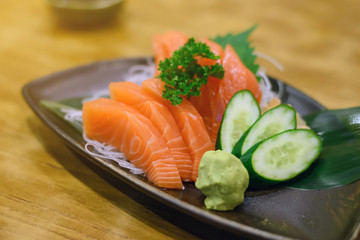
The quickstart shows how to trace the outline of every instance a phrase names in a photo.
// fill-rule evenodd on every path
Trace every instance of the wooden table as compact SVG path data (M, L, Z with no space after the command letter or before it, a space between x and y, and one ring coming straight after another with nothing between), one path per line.
M152 54L151 41L153 35L174 29L183 31L190 36L197 37L239 32L257 23L258 27L251 37L257 51L271 56L285 67L282 73L271 64L260 59L259 63L266 68L269 74L283 80L308 94L329 108L346 108L360 105L360 2L352 0L336 1L289 1L281 0L271 1L199 0L195 1L127 0L115 22L101 27L82 30L65 28L57 23L42 1L2 0L0 4L0 164L0 239L193 239L210 236L211 229L193 229L197 221L184 222L185 216L179 215L171 220L171 210L137 192L90 164L73 152L33 114L21 96L21 87L30 81L53 72L100 60Z

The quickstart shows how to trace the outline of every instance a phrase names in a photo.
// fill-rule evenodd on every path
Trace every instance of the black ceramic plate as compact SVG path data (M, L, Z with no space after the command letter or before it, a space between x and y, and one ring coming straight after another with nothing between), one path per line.
M360 181L343 187L317 191L303 190L287 188L277 188L261 191L246 191L244 203L231 212L217 212L204 209L203 203L204 197L191 183L185 184L185 191L171 190L164 190L156 187L145 178L141 176L132 174L128 170L120 168L116 163L89 155L84 148L85 143L80 133L67 123L46 109L39 105L39 100L47 100L56 101L71 98L88 96L102 89L107 89L109 83L115 81L122 81L130 67L136 64L146 64L146 58L132 58L100 62L53 74L29 83L23 89L23 95L30 106L43 122L64 139L69 146L97 165L111 173L118 178L153 198L177 210L206 223L243 237L258 239L325 239L330 240L355 239L359 231L359 203ZM301 115L324 109L324 107L303 93L279 81L272 79L273 89L279 92L283 102L292 104Z

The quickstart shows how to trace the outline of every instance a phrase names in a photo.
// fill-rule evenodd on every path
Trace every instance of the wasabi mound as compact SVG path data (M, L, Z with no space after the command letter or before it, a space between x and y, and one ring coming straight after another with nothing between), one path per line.
M204 201L206 208L221 211L226 211L231 210L242 203L244 199L244 193L248 186L249 182L249 176L247 171L240 160L230 153L219 150L215 151L209 151L204 154L200 162L198 170L199 174L195 185L206 197L205 201Z

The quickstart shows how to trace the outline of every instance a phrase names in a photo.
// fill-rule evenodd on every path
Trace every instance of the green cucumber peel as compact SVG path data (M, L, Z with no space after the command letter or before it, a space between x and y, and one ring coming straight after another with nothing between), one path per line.
M225 110L222 121L220 125L217 137L215 148L221 150L232 153L231 152L235 144L238 140L257 119L260 115L260 109L259 105L257 101L253 95L249 90L241 90L236 92L230 100Z
M274 135L287 130L295 129L297 125L296 114L296 110L290 106L285 104L281 104L271 109L270 109L257 119L255 123L245 132L237 142L233 148L232 153L239 158L249 149L255 144L264 140Z
M291 180L308 169L319 156L322 148L322 144L321 140L312 130L304 129L293 129L284 131L258 143L252 147L240 158L249 173L250 180L249 187L258 189L267 187Z

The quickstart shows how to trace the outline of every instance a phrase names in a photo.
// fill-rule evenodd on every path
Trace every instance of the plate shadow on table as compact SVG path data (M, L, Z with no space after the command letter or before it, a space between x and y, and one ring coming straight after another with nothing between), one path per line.
M158 226L150 219L142 218L136 214L136 209L126 208L117 197L105 191L101 191L99 187L99 181L103 180L119 191L158 216L194 236L194 238L209 239L239 239L239 236L222 230L193 218L160 202L155 200L124 182L118 179L114 176L91 162L87 159L65 145L63 141L54 133L33 116L27 119L28 126L33 133L42 144L48 153L62 166L72 175L99 195L108 200L115 205L151 227L153 227L163 232L163 234L169 234L169 230L165 229L166 226ZM91 175L95 173L93 177L96 175L102 179L93 180L89 179L89 173L83 174L89 171ZM63 151L62 155L66 154L72 159L59 157L59 151ZM183 239L174 232L170 237L177 239ZM86 170L79 171L79 166ZM248 239L242 236L241 239ZM131 206L131 204L126 206Z

